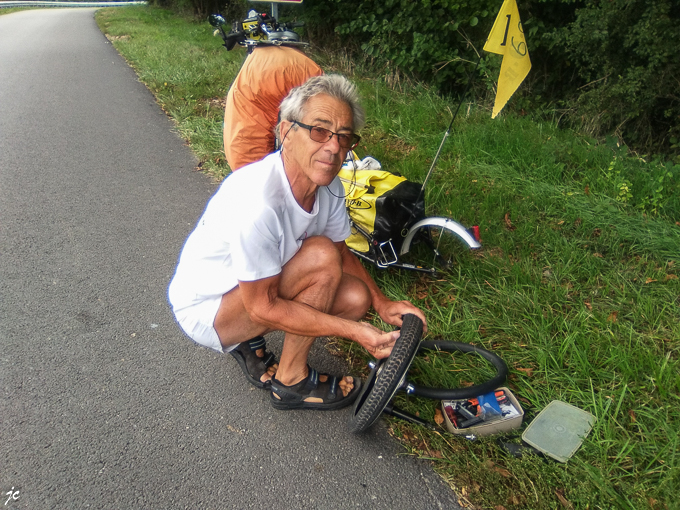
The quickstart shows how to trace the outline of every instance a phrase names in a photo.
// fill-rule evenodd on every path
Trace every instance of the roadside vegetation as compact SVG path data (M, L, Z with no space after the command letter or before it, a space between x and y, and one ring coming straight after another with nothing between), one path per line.
M680 4L675 0L517 0L532 65L532 70L506 111L530 113L534 119L554 117L562 127L571 127L594 136L614 135L629 146L643 152L663 152L680 157L680 97L677 93L680 76L680 53L670 41L680 40ZM503 1L499 0L430 0L419 2L407 0L306 0L298 5L281 5L280 16L304 21L307 39L319 47L348 49L355 57L371 59L372 69L384 68L391 74L410 76L429 84L442 93L456 95L463 92L468 76L478 61L473 97L483 100L494 93L500 59L481 50ZM245 0L148 0L151 4L204 18L210 13L221 12L229 20L241 17L248 8L261 9Z
M27 10L36 9L32 7L12 7L10 8L0 8L0 15L7 14L20 11Z
M491 120L489 103L472 101L462 107L426 195L428 213L452 217L468 225L479 224L484 248L475 252L460 251L453 270L437 279L393 271L373 272L380 286L393 298L410 300L425 310L429 323L429 338L444 338L475 344L498 353L510 366L509 386L525 407L525 425L552 400L562 400L594 414L598 421L580 449L566 465L532 455L518 459L506 454L495 437L469 441L440 429L435 432L390 418L390 432L404 444L406 454L427 458L470 508L511 509L600 508L675 509L680 486L680 362L680 166L671 160L631 152L614 137L597 139L557 127L556 123L508 113ZM201 169L220 180L229 172L222 149L223 99L245 56L241 48L227 53L207 22L185 18L154 6L98 10L99 26L155 96L199 159ZM369 120L358 153L376 157L387 168L421 183L456 105L432 88L399 75L376 76L375 67L340 53L316 53L312 56L326 71L346 74L359 85ZM430 352L416 359L409 376L417 383L441 386L469 385L487 377L489 368L475 358ZM350 361L357 373L365 373L366 357L354 345L332 338L328 348ZM436 420L437 401L400 397L399 406L427 420ZM517 443L520 431L502 439Z

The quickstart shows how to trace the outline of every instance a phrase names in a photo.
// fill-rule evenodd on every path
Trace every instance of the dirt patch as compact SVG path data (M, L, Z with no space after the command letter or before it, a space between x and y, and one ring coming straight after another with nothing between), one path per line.
M115 41L121 41L121 40L125 41L130 40L130 35L113 36L108 34L105 34L106 38L110 41L114 42Z

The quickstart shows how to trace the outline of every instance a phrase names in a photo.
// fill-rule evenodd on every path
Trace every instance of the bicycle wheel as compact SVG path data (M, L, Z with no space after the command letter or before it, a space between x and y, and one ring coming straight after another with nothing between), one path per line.
M478 248L482 246L462 225L448 218L434 217L429 217L418 222L411 227L405 237L400 250L400 256L408 255L414 263L427 267L445 270L450 268L456 255L463 250Z
M423 327L422 321L416 315L408 314L403 317L401 333L395 344L389 357L378 362L371 372L354 405L349 424L350 432L359 433L368 429L380 416L402 384L408 369L418 349L422 335Z
M430 340L421 342L419 350L427 349L432 350L438 350L446 352L453 352L476 353L493 365L496 369L496 375L483 383L463 388L454 389L419 386L409 382L409 393L415 396L437 400L459 400L477 397L493 391L499 387L505 382L508 372L508 368L505 362L497 355L487 350L468 344L450 341L438 340Z

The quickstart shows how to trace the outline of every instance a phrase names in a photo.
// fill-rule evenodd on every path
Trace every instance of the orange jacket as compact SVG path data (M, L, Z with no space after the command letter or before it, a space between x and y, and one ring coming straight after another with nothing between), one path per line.
M303 53L295 48L281 46L263 46L255 48L245 61L227 95L224 123L224 147L227 161L233 171L245 165L259 160L274 151L275 145L274 129L277 122L280 103L291 89L304 83L311 77L323 74L321 68Z

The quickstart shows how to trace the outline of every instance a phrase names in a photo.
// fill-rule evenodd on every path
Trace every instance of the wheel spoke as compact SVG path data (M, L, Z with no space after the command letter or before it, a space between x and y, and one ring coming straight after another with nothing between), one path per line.
M467 249L465 243L459 238L457 234L446 228L438 225L430 225L422 227L415 237L408 254L405 255L410 262L427 267L431 267L438 270L447 270L451 268L453 260L457 254Z

